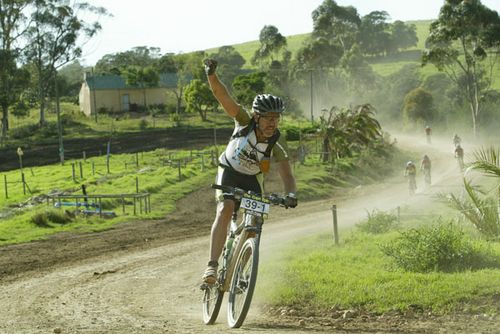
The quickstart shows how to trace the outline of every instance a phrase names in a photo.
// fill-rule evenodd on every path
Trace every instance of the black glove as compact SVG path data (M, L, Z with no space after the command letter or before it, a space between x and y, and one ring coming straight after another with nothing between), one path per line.
M286 208L294 208L296 207L298 203L297 199L293 193L291 193L287 195L284 200L284 204Z
M205 72L207 76L210 75L214 74L217 67L217 62L215 59L211 59L209 58L204 60Z

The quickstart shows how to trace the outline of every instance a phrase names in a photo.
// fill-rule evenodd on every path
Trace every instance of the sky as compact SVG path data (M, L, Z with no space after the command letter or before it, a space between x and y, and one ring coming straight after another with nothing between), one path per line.
M266 25L273 25L285 36L312 32L312 21L311 14L324 0L142 0L138 1L116 0L86 0L90 4L106 8L113 16L100 18L102 29L99 33L84 45L81 63L88 66L92 66L105 55L127 51L137 46L156 47L160 48L161 54L170 53L183 53L258 40L261 29ZM339 6L354 6L362 17L375 10L386 10L392 21L399 20L403 21L436 19L443 0L335 0ZM500 13L500 0L482 0L483 4Z

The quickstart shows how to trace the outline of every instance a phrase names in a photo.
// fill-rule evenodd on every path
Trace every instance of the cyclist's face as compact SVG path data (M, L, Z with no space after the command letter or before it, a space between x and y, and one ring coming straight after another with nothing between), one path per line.
M257 118L259 126L259 128L262 132L265 137L268 138L272 136L275 132L278 127L281 115L278 113L270 112Z

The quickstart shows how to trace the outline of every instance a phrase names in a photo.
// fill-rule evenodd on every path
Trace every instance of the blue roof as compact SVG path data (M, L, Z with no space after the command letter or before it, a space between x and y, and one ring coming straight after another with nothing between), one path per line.
M87 76L86 81L88 85L91 90L120 89L129 89L138 88L135 86L127 85L125 79L118 75L98 75L94 76ZM158 87L175 88L177 85L178 78L176 73L161 73ZM188 78L188 82L192 79Z

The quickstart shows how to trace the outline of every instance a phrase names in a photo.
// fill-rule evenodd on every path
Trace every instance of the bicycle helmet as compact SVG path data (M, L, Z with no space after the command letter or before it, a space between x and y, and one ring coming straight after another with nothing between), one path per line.
M285 107L282 98L269 94L259 94L254 98L252 106L254 113L259 114L265 114L271 112L282 113L285 109Z
M407 164L407 166L412 166L413 164L413 162L412 161L408 161Z

